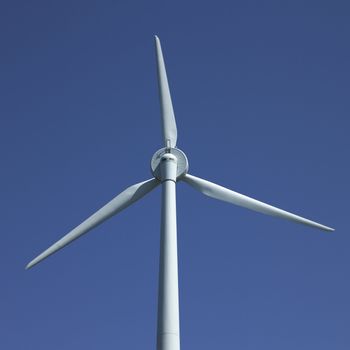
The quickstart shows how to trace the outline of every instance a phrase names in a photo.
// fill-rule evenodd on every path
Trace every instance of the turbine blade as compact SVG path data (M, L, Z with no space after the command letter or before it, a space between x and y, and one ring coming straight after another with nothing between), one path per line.
M210 197L227 202L259 212L269 215L274 216L293 221L314 227L327 231L334 231L334 229L283 210L264 203L244 195L238 193L208 181L188 174L187 174L181 179L193 187L197 190Z
M157 65L158 79L160 102L161 106L162 124L164 141L165 147L175 147L177 140L177 130L175 118L172 103L168 82L165 66L163 55L159 38L155 36L156 53L157 59Z
M91 216L46 250L30 262L26 267L27 270L52 254L56 252L82 235L86 233L112 216L116 214L143 197L160 183L157 179L152 179L130 186L122 192Z

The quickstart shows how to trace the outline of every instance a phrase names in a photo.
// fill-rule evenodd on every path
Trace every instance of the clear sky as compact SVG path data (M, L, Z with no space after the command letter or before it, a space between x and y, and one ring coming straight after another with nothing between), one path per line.
M152 155L162 145L153 35L158 34L162 42L178 127L178 146L188 155L191 173L337 229L331 234L253 212L207 198L183 183L177 185L181 337L182 349L346 350L350 348L349 211L349 126L350 4L346 1L45 1L2 0L0 7L0 151L1 155L0 286L0 349L29 350L155 349L160 212L160 189L29 271L23 269L30 260L128 186L151 177L149 163Z

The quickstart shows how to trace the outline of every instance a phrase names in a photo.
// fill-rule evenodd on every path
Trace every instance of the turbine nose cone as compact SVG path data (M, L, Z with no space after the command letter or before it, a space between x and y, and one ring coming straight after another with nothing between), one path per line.
M175 162L177 161L177 157L173 154L169 153L165 153L161 158L162 163L164 161L171 161Z
M172 166L170 165L175 165L176 171L176 178L179 178L185 175L188 171L189 166L187 158L183 151L177 148L171 148L169 153L169 148L163 148L157 151L156 151L152 158L151 163L151 170L154 177L161 181L163 178L161 172L161 167L167 165Z
M177 174L177 157L174 155L170 153L166 153L161 156L160 163L161 177L161 181L171 180L176 182Z

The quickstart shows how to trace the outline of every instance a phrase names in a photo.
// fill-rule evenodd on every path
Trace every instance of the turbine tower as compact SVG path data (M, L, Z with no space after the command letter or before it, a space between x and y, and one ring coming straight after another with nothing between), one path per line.
M177 141L177 129L161 46L159 39L156 35L155 39L162 128L164 146L154 154L151 160L151 167L153 178L130 186L78 226L34 259L25 268L30 268L98 225L140 199L160 184L162 188L161 225L159 275L158 310L157 339L157 350L180 350L180 343L178 284L177 239L176 210L176 183L181 180L197 190L210 197L266 214L286 219L327 231L334 231L334 229L277 208L213 183L192 175L188 173L188 161L186 155L176 147Z

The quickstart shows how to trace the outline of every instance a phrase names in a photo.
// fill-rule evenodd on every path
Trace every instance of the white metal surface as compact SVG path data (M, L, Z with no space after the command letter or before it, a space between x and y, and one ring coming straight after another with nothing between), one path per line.
M157 338L157 350L180 350L179 311L178 286L177 239L176 210L176 179L182 180L206 195L211 197L266 214L276 216L301 223L328 231L333 231L333 229L269 205L210 182L188 174L188 161L186 155L175 147L177 140L177 129L160 42L156 36L156 45L157 65L162 121L163 136L165 148L158 150L154 155L151 162L151 169L155 178L129 187L98 211L29 263L26 268L31 267L63 247L144 196L162 182L161 236L160 253L159 280L158 315Z
M283 210L233 191L208 181L189 174L187 174L181 179L199 191L208 196L216 199L224 201L259 212L269 215L278 217L296 222L317 228L327 231L334 231L334 229Z
M161 175L160 164L162 156L166 153L169 152L174 155L177 159L177 171L176 175L177 179L181 177L187 173L189 168L189 164L186 156L184 152L177 148L171 148L169 149L165 147L157 151L156 151L151 160L151 169L152 173L157 179L161 180Z
M160 182L156 179L152 179L139 183L129 187L117 196L103 207L66 235L30 262L26 267L26 269L30 268L49 256L56 252L82 235L86 233L112 216L116 214L141 198L157 186Z
M176 200L176 157L171 154L164 154L161 160L162 188L161 232L160 254L159 277L158 312L157 343L157 350L180 350L178 285L178 271L177 248Z
M161 108L162 124L164 143L164 147L175 147L177 140L177 130L171 97L168 82L165 66L163 55L159 38L155 36L156 53L157 59L157 65L158 79L160 102Z

